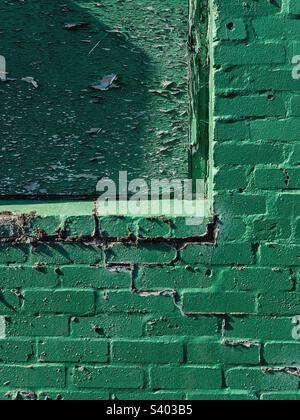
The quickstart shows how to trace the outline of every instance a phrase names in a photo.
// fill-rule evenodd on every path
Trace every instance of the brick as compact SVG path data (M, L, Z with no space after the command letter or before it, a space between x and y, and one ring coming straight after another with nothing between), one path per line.
M269 65L274 64L285 64L285 50L283 45L274 43L265 44L256 42L248 45L228 45L220 44L216 46L215 51L215 60L216 64L226 65L224 64L233 65L242 65L265 64Z
M13 339L0 339L0 360L2 363L17 362L27 362L34 353L33 343L29 340Z
M245 215L261 215L267 213L266 202L266 198L262 195L250 195L240 194L230 196L228 195L224 196L218 195L215 200L215 210L220 214Z
M204 218L202 222L200 224L190 225L187 222L189 219L185 217L181 217L179 216L174 219L173 224L173 231L172 236L175 238L192 238L201 236L206 234L207 228L207 224L211 222L211 219Z
M248 242L243 242L239 243L233 243L223 244L216 247L209 246L203 245L187 245L181 253L181 258L184 263L191 264L204 264L213 265L236 264L236 265L243 264L252 264L253 260L253 256L251 246Z
M32 253L32 264L47 265L54 264L52 265L66 264L70 263L70 259L68 253L65 252L65 249L62 244L56 243L51 246L44 244L40 244L36 247L33 248Z
M295 169L296 168L286 169L287 181L287 189L294 189L296 190L300 188L300 184L299 180L300 172L299 168Z
M239 168L229 169L225 168L221 168L214 177L215 187L216 190L228 189L231 190L238 189L242 189L246 188L247 184L247 174L245 169Z
M295 342L291 343L284 343L267 343L264 348L264 359L268 365L292 366L299 366L300 351L300 347L299 343Z
M232 317L229 319L225 334L227 338L238 340L243 340L258 341L262 340L269 341L273 341L290 340L292 335L292 317L281 317L277 316L258 316L236 317Z
M115 398L122 401L126 400L135 401L178 401L185 400L185 393L180 391L176 392L150 392L144 391L143 393L139 392L128 392L118 391L114 393Z
M49 337L53 336L57 337L66 336L69 334L69 318L64 316L31 316L33 317L24 316L20 317L14 315L7 318L6 325L6 332L7 336L32 337Z
M268 119L266 120L262 120L254 121L250 123L251 136L254 142L255 140L263 141L274 141L289 142L298 140L298 134L300 126L300 121L296 119L292 119L272 120Z
M291 76L291 69L280 65L274 65L271 67L256 65L246 67L237 66L220 70L215 73L216 90L216 94L227 94L228 92L227 87L230 86L230 91L242 94L246 94L246 92L257 93L269 91L286 92L294 91L298 92L298 88L295 84L295 80ZM229 139L242 140L250 138L250 135L243 138L233 136ZM273 94L269 93L271 101L273 98ZM294 54L290 54L291 57Z
M271 189L280 189L278 190L287 189L300 189L300 180L299 182L300 170L298 169L289 168L287 169L257 169L255 173L255 184L257 188L270 190Z
M279 393L281 392L273 392L271 393L263 393L261 396L261 400L266 401L299 401L300 399L300 393L294 392L296 393L287 392L283 393L285 392Z
M178 310L175 305L172 296L164 295L165 294L158 295L148 294L144 295L140 295L131 291L111 291L104 294L101 294L97 306L97 312L103 312L136 313L162 313L172 313Z
M293 144L295 145L290 145L291 154L289 160L289 164L292 165L300 165L300 144Z
M218 227L220 232L220 238L222 238L222 241L228 242L237 240L237 238L242 241L243 241L246 232L247 226L248 221L241 216L235 216L237 217L231 216L227 217L224 213L219 219L219 223Z
M109 366L110 367L98 367L78 368L74 369L73 378L74 384L79 388L95 388L140 389L144 386L144 371L137 367L130 368Z
M222 21L218 28L217 33L217 38L224 40L245 40L247 37L247 29L245 23L242 19L235 19L227 18Z
M213 389L221 389L222 385L222 381L221 368L211 366L209 367L176 367L172 368L168 367L158 367L152 368L150 372L151 380L151 385L154 390L162 390L167 389L171 390L176 389L183 389L187 390L200 389L206 390Z
M298 76L299 72L297 67L298 66L293 63L293 57L299 55L299 45L300 45L298 37L291 36L291 41L290 39L286 46L287 54L288 59L289 58L288 63L292 62L292 67L293 71L295 66L296 68L296 72ZM294 70L292 75L293 75L292 79L294 83L295 91L291 89L290 92L292 92L292 94L299 94L300 92L299 85L300 84L296 83L298 79L294 80ZM289 19L289 24L292 29L293 26L298 28L299 24L298 19L297 19L291 18L293 19Z
M16 245L12 246L9 244L4 243L0 244L0 264L14 264L19 263L21 264L26 262L28 258L29 253L29 249L28 245Z
M130 270L118 269L111 270L103 268L87 266L62 266L60 269L60 276L63 287L70 288L92 288L101 289L106 288L110 289L119 288L129 288L132 282Z
M258 304L258 313L264 315L280 315L293 316L299 314L300 297L300 293L290 292L278 292L276 293L267 293L263 294L259 297Z
M156 340L152 341L146 340L148 341L113 341L112 354L112 360L117 363L127 363L150 364L158 364L183 363L183 344L179 342L165 342Z
M214 250L216 249L211 246L205 245L187 245L181 252L181 259L183 263L192 264L212 264L212 260L214 255L216 251Z
M215 151L215 163L217 166L224 165L246 165L269 164L273 164L280 163L284 161L283 148L278 146L279 145L268 144L226 143L222 143L220 144L216 144L214 149Z
M63 314L68 314L81 315L94 313L95 309L95 296L93 291L78 291L74 289L64 290L27 290L24 294L24 302L23 311L32 314L40 313Z
M129 217L107 216L99 218L100 222L100 231L102 237L121 238L125 238L132 234L136 234L136 228L134 224L134 219Z
M261 370L261 368L236 368L226 371L226 381L229 388L234 389L244 390L252 392L260 392L265 391L269 392L276 391L297 391L299 379L294 376L283 373L278 372L272 373L266 373Z
M151 219L144 218L139 220L138 225L138 235L139 237L148 238L153 238L157 237L160 238L167 237L171 237L172 223L172 222L165 220L155 218Z
M205 336L216 337L220 335L221 330L221 326L218 318L214 317L204 316L194 317L185 317L187 318L179 317L155 318L148 320L146 325L147 331L147 335L154 337L157 336Z
M82 243L66 244L55 243L51 245L44 244L40 244L35 247L32 253L32 259L33 263L48 264L54 265L61 264L69 264L73 263L82 264L88 264L93 265L103 261L103 251L98 247L94 245L87 245Z
M300 250L300 245L290 245L287 247L284 245L272 243L267 244L263 244L261 247L261 257L260 261L262 265L272 266L276 267L291 266L300 266L300 260L299 256Z
M259 117L266 116L264 117L281 116L285 116L286 110L285 102L281 99L277 97L272 97L272 101L266 96L247 96L233 97L220 97L216 99L215 111L219 117L226 116L234 116L235 119L246 117Z
M297 96L293 96L291 102L291 112L293 116L300 116L300 95L295 95Z
M6 288L38 287L55 287L58 283L58 277L53 268L44 267L40 267L14 266L2 266L0 269L0 275L1 287Z
M283 194L279 195L277 200L275 204L276 208L275 206L276 215L280 217L280 216L284 217L295 216L300 216L300 195L298 194Z
M58 216L46 216L44 217L40 216L36 216L30 220L29 226L27 228L27 234L32 237L37 237L41 232L47 236L57 236L60 229L64 228L64 221L62 217Z
M186 312L197 313L255 313L255 297L248 293L239 293L229 292L225 293L197 292L191 293L187 292L183 294L183 307Z
M264 241L272 241L278 239L288 239L291 235L291 220L288 218L283 218L266 216L259 218L253 222L253 237L259 240Z
M66 220L66 232L67 236L74 237L90 237L94 235L96 227L95 218L93 215L88 215L90 216L85 215L87 216L82 216L68 217Z
M209 391L211 392L205 391L207 392L188 393L187 395L187 399L191 401L195 400L196 401L249 401L258 400L258 399L255 395L248 392L238 391L229 391L221 392Z
M77 340L71 339L49 338L42 341L38 344L38 353L40 362L68 362L79 363L83 362L90 363L106 363L108 360L108 342L104 340L78 339Z
M0 290L0 315L7 315L12 313L17 312L20 310L22 302L20 297L18 297L19 292L18 291L10 290Z
M0 382L1 386L10 387L14 387L20 389L33 389L41 387L58 388L63 388L65 385L65 370L63 366L55 365L34 365L28 366L6 365L0 367Z
M268 190L273 189L287 189L288 187L289 180L288 176L287 171L282 170L278 169L274 169L268 168L270 169L256 169L254 176L254 182L256 187L260 189L264 189Z
M222 2L222 0L218 0L217 4L218 6L219 14L222 16L247 17L266 16L266 18L271 15L277 14L281 12L282 8L282 0L278 0L275 2L251 2L247 3L234 1Z
M97 338L103 337L107 338L116 337L141 337L143 333L143 316L123 313L119 315L114 315L108 312L107 314L99 315L95 317L81 318L75 318L71 323L72 336L84 338L86 337Z
M194 268L184 267L144 267L140 275L140 279L136 281L136 285L143 290L170 289L179 290L177 289L196 288L209 288L212 284L212 272L207 269L207 267L198 267Z
M91 391L87 392L80 390L81 391L59 390L54 391L43 391L38 394L38 400L45 401L89 401L109 401L109 393L101 391Z
M299 21L295 19L291 19L287 20L285 16L281 17L274 16L274 17L268 19L268 24L266 25L264 18L254 19L253 24L254 29L257 36L265 40L283 39L294 40L298 40L297 33L300 29L300 25Z
M108 263L147 263L151 264L164 263L171 263L176 257L176 250L170 246L166 245L142 245L138 246L134 245L127 245L117 244L108 249L107 258Z
M237 142L243 140L243 141L250 138L250 133L249 124L247 121L237 122L230 122L219 120L221 121L216 121L215 126L215 140L218 142L223 142L230 141L234 139ZM217 72L215 78L220 73L222 72Z
M282 269L260 268L254 268L232 269L224 271L221 276L220 290L228 290L251 291L257 290L262 291L275 291L273 290L285 291L292 290L294 285L293 277L288 269Z
M187 362L193 364L199 364L208 365L216 363L226 365L260 365L260 348L254 345L248 348L241 346L234 346L226 345L220 342L215 342L204 340L200 340L202 341L187 344Z

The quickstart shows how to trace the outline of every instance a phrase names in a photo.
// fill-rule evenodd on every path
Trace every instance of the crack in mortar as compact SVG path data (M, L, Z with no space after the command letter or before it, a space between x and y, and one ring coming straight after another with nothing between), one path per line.
M285 373L289 375L291 375L300 379L300 370L296 368L291 368L287 367L281 368L274 368L262 367L262 371L265 373L271 373L269 374L278 373Z
M180 312L183 317L187 317L186 313L184 310L182 303L180 302L180 298L178 292L175 290L170 290L150 291L145 291L134 289L133 288L133 292L141 297L158 296L164 296L169 297L173 299L173 302L176 308L178 308Z
M10 392L9 392L4 395L14 401L21 400L26 400L35 401L37 400L37 396L34 392L28 391L18 391L14 393Z
M86 245L94 245L103 246L105 251L115 244L141 245L146 244L167 244L173 246L177 251L175 259L171 264L175 264L179 258L179 251L183 249L189 244L201 244L214 245L217 240L219 232L218 223L218 215L214 216L211 222L207 224L206 233L196 237L174 238L166 238L160 237L148 238L134 237L130 233L128 237L120 238L109 238L101 237L101 232L98 214L95 206L93 212L93 216L95 220L95 230L93 236L87 237L69 237L67 236L65 227L59 230L55 236L49 236L40 230L35 237L28 236L27 229L30 222L36 217L36 213L34 212L28 214L16 215L12 213L0 213L0 226L10 224L13 228L13 236L9 238L1 238L0 243L10 243L14 244L23 243L31 243L34 247L40 243L45 243L49 245L57 243L82 243ZM170 297L173 301L175 306L184 317L191 317L199 315L212 316L226 315L222 313L212 313L190 312L185 311L180 296L176 290L166 290L154 291L138 290L132 281L131 292L142 297L159 296ZM134 273L135 266L129 263L119 263L121 264L107 263L107 270L126 270ZM5 333L5 319L0 318L0 335Z
M0 227L6 226L10 226L12 230L12 240L16 239L17 238L21 241L25 241L27 240L26 235L26 227L29 222L34 219L36 213L34 212L27 214L16 215L16 214L9 212L4 212L0 213ZM6 238L0 238L0 243L1 241Z
M248 340L231 340L226 338L227 324L228 318L229 317L225 316L222 323L222 335L221 333L222 338L221 341L222 345L230 347L238 347L251 348L256 347L260 348L262 347L261 343Z
M261 346L261 344L260 343L242 340L234 340L222 339L222 345L226 346L227 347L242 347L250 349L251 348L256 347L260 348Z
M264 361L262 357L263 344L258 342L251 341L245 340L228 340L226 337L226 331L228 316L225 316L222 323L222 344L226 346L237 347L241 346L249 349L255 347L260 348L260 365L261 371L265 374L284 373L296 377L300 380L300 368L284 367L268 367L264 366Z
M190 244L215 244L217 240L219 231L218 224L218 215L214 216L211 222L207 224L205 234L198 236L179 238L174 238L154 237L148 238L134 237L131 232L127 237L105 237L101 236L100 224L97 214L93 211L93 216L95 220L95 233L91 236L68 237L66 231L66 227L60 229L55 236L50 236L42 231L38 231L34 237L29 235L27 231L29 224L37 214L33 212L29 214L16 215L11 213L0 213L0 226L10 224L13 229L13 236L6 238L0 238L0 243L10 243L14 244L21 243L32 243L36 244L41 243L79 243L109 246L111 244L129 244L133 245L146 244L168 244L173 246L177 249L181 249Z

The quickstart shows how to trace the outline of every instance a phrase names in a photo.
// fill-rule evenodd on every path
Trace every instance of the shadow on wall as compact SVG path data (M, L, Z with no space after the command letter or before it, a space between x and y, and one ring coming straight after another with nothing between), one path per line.
M6 57L9 77L15 80L1 85L0 98L2 104L1 123L2 130L1 147L2 177L0 187L0 196L63 196L86 197L94 195L97 181L105 175L117 180L119 170L127 170L130 177L149 177L160 172L165 177L184 176L187 169L187 159L182 158L182 147L187 148L184 137L187 131L184 105L187 96L185 73L184 52L182 61L174 62L174 54L178 55L182 48L180 39L184 40L184 29L179 33L175 28L177 22L172 22L176 15L184 12L184 8L178 11L166 7L167 1L150 0L146 2L123 0L118 1L106 0L101 3L71 0L44 2L37 0L22 2L11 0L0 5L2 46L0 53ZM108 75L118 75L117 86L104 91L90 88ZM173 51L166 50L168 42L176 39ZM33 77L38 83L37 89L28 77ZM173 83L167 86L162 83L167 80Z

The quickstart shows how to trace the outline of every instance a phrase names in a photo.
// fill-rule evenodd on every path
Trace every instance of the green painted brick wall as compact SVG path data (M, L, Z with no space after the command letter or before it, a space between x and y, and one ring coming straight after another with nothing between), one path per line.
M0 269L0 399L107 399L258 400L299 400L300 343L296 340L300 330L294 317L300 314L300 259L299 128L299 100L300 82L292 79L292 56L299 54L300 8L298 0L210 0L210 11L213 22L213 54L215 87L213 148L214 198L214 213L218 215L216 243L202 243L196 239L205 233L203 228L186 228L183 220L175 221L108 217L99 219L91 214L65 218L53 216L6 220L1 226ZM121 242L129 233L138 240L130 244ZM12 242L17 228L20 243Z

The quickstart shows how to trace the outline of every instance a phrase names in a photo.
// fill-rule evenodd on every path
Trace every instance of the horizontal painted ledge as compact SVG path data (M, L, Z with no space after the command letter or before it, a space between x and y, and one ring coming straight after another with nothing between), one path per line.
M36 201L0 201L0 241L14 241L18 242L39 241L72 241L80 239L90 241L105 239L113 241L133 242L137 240L146 241L163 241L181 239L210 243L214 241L215 222L209 211L209 203L205 200L197 205L197 210L195 214L195 201L181 202L182 210L178 204L174 205L174 200L170 202L162 200L150 203L153 211L149 211L149 202L141 202L141 214L133 214L137 209L132 209L132 202L110 202L108 206L99 205L95 202L59 201L44 202Z
M19 215L24 214L29 214L33 212L38 216L44 217L51 216L60 216L64 217L73 216L83 216L92 215L94 211L95 207L95 202L89 201L70 201L66 202L62 201L24 201L14 200L4 201L0 200L0 213L5 213L5 212L17 214Z
M27 214L34 213L38 216L60 216L64 217L81 216L96 214L100 217L107 216L112 216L141 217L145 218L154 217L161 217L165 216L169 217L206 218L210 216L208 200L145 200L138 202L129 200L127 201L111 201L107 203L99 201L94 202L90 201L85 202L81 201L71 201L67 202L59 201L0 201L0 213Z

